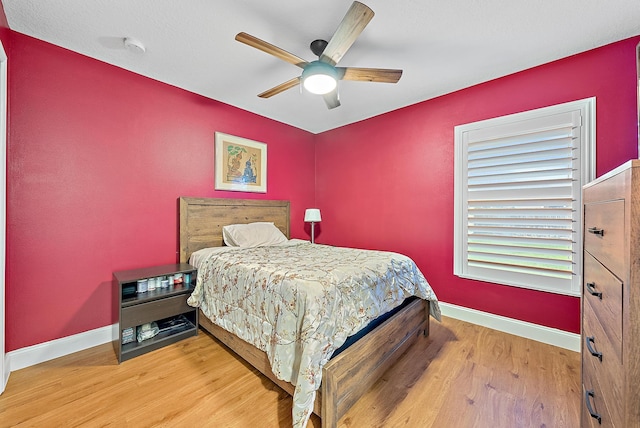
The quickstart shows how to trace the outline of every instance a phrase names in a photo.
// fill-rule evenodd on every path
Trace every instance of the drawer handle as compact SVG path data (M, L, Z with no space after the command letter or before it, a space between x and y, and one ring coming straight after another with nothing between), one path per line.
M594 391L592 390L587 390L585 393L585 399L586 405L591 417L597 420L600 425L602 421L601 415L593 411L589 397L594 397Z
M599 298L601 301L602 299L602 292L597 292L595 289L595 283L591 282L587 282L586 285L587 291L592 295Z
M593 234L603 236L604 234L604 230L596 227L590 227L589 229L588 227L588 232Z
M597 357L601 362L602 360L602 353L595 351L591 345L591 344L595 344L595 337L591 336L592 337L586 337L585 340L588 351L590 352L592 356Z

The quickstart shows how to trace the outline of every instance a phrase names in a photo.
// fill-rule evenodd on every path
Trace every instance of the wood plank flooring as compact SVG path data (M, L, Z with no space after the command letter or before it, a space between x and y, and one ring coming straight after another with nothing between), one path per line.
M118 365L110 343L11 373L5 392L0 397L0 427L291 427L291 397L234 355L202 330L199 335ZM490 427L494 428L535 427L579 427L580 389L580 354L444 317L442 324L432 320L431 337L418 341L339 422L339 427L430 427L445 428ZM313 415L308 427L320 428L320 419Z

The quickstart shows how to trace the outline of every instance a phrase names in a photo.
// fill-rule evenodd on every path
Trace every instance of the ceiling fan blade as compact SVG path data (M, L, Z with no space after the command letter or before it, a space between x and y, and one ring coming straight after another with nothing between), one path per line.
M296 86L300 83L300 77L296 77L292 79L274 87L258 95L258 97L264 98L268 98L278 94Z
M387 83L397 83L401 77L403 72L402 70L392 69L361 68L352 67L337 67L340 76L342 75L341 79L345 80L358 81L378 82Z
M336 89L328 93L323 95L324 100L329 110L340 106L342 104L340 104L338 92L336 87Z
M260 50L299 67L304 68L308 63L307 61L278 47L260 39L243 32L241 32L236 35L235 40Z
M321 61L334 65L341 59L373 17L374 13L369 7L355 0L349 9L320 57Z

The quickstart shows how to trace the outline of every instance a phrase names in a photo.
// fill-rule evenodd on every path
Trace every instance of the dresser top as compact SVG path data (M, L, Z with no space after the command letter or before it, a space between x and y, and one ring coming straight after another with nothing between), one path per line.
M606 180L631 168L640 167L640 159L631 159L610 171L590 182L584 185L583 188L589 187Z

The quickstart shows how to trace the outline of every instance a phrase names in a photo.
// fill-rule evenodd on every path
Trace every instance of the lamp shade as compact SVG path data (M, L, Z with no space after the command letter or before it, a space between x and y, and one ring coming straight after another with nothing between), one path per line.
M306 209L305 214L304 221L307 222L320 222L321 220L321 214L319 209L315 208L310 208L312 209Z
M335 68L329 64L318 60L310 63L305 67L301 75L303 86L306 90L314 94L326 94L334 90L337 85L337 72Z

